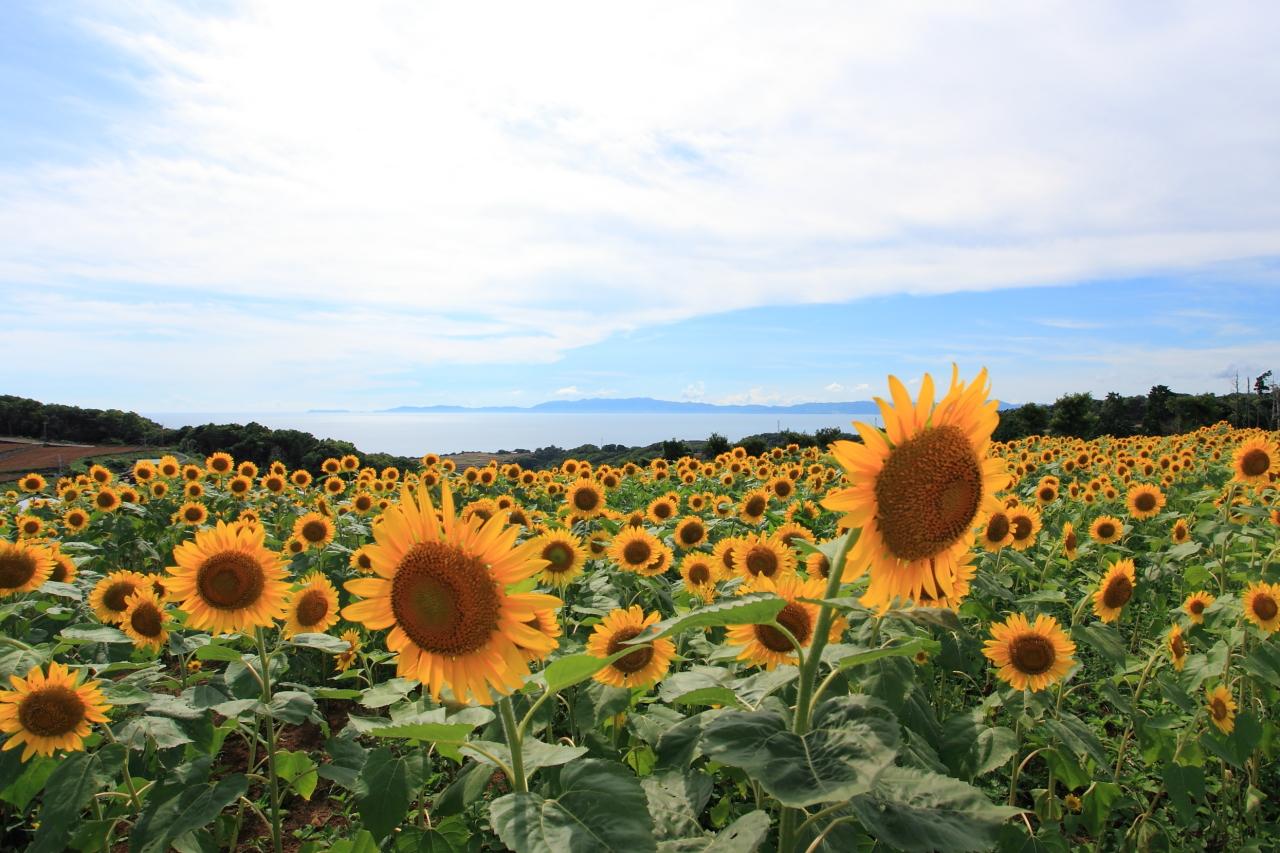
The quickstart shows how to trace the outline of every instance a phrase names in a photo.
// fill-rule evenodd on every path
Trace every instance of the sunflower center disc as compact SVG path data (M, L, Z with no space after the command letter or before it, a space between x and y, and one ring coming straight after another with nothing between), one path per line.
M1014 540L1020 542L1026 539L1030 536L1033 527L1031 519L1024 515L1018 515L1011 520Z
M203 511L197 507L191 507L186 512L186 520L194 523L202 520Z
M484 647L497 628L501 605L498 590L484 563L442 542L425 542L414 545L398 564L392 586L391 606L398 625L420 648L428 652L452 656L465 655Z
M1268 595L1264 594L1258 594L1253 601L1253 610L1260 620L1265 622L1275 618L1280 609L1275 599Z
M905 441L892 450L875 482L878 528L890 553L899 560L912 561L933 555L953 544L969 530L980 506L983 479L980 461L963 432L957 426L946 425L930 429Z
M1114 525L1109 522L1104 522L1098 526L1097 530L1098 534L1101 539L1109 539L1115 535L1116 530Z
M755 547L748 552L745 562L748 572L753 576L773 577L779 569L779 562L776 554L768 548L762 547Z
M1132 582L1125 575L1118 575L1107 586L1104 592L1103 602L1106 607L1113 609L1117 609L1127 604L1131 597L1133 590Z
M1136 508L1141 512L1149 512L1155 508L1156 504L1156 500L1154 495L1148 492L1144 492L1136 496L1135 501Z
M11 551L0 556L0 588L17 588L28 582L35 574L37 570L36 560L31 555L21 551L15 552Z
M775 618L778 624L787 630L803 646L807 645L811 632L809 613L801 606L795 603L788 603ZM760 643L773 652L790 652L794 650L791 640L784 634L772 625L757 625L755 633Z
M1198 615L1202 614L1205 608L1205 603L1201 600L1197 599L1197 600L1192 601L1189 608L1191 613Z
M162 621L161 614L154 605L147 603L137 608L130 617L130 625L140 635L148 638L157 637L162 633Z
M1211 707L1211 711L1215 720L1224 720L1228 715L1228 710L1225 702L1220 697L1216 697L1212 700Z
M1246 476L1255 477L1260 476L1270 469L1270 459L1267 453L1261 449L1255 448L1246 452L1241 458L1240 469Z
M84 718L85 708L84 702L75 691L65 686L55 685L34 690L19 702L18 716L23 728L39 737L57 737L74 731Z
M695 544L701 540L705 534L705 530L699 522L694 521L688 523L681 528L680 537L683 544L690 545Z
M688 575L690 582L698 586L706 585L710 579L710 572L707 566L702 563L697 563L690 568Z
M552 572L562 572L568 570L572 564L573 554L567 546L559 542L553 542L543 549L541 556L550 563L548 570Z
M574 494L573 499L574 507L581 511L592 511L598 506L599 500L598 494L592 488L584 488L577 490Z
M122 612L127 608L126 599L138 589L132 582L122 581L113 584L107 588L103 596L103 603L109 609L116 612Z
M198 570L196 580L197 590L206 603L216 608L227 610L239 610L255 603L264 591L265 579L262 568L256 560L247 554L233 551L229 551L216 554L205 561Z
M1181 636L1176 636L1171 643L1171 649L1175 657L1182 658L1186 652L1186 646L1184 641Z
M1014 640L1010 653L1010 657L1016 669L1025 675L1039 675L1049 670L1055 664L1056 654L1052 641L1042 636L1033 634L1020 636Z
M304 627L318 624L327 616L329 607L326 598L322 592L313 589L305 592L298 604L296 611L297 621Z
M322 541L325 537L327 533L327 527L322 521L312 520L303 525L301 532L302 536L306 541L314 543Z
M624 560L630 565L647 565L652 557L652 552L650 546L645 542L641 540L628 542L623 551Z
M611 664L614 669L629 675L643 670L649 663L653 655L652 645L638 646L635 651L625 655ZM619 630L610 641L607 650L609 655L615 654L624 648L624 643L638 635L641 631L637 628L629 627Z
M755 496L748 500L744 508L747 515L752 516L757 516L762 515L765 509L766 505L765 499L758 496Z

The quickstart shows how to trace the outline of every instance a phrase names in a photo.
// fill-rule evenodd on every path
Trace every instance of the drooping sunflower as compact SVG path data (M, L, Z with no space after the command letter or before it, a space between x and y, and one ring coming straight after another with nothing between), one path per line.
M718 541L713 548L712 556L719 566L722 577L729 577L735 573L735 565L733 561L733 555L735 550L744 546L747 540L743 537L727 537Z
M286 614L282 633L286 638L302 633L323 633L339 620L338 592L321 572L313 572L302 579L302 585L291 593L286 606Z
M1185 664L1188 650L1180 625L1174 624L1168 634L1166 640L1167 647L1176 671L1181 671Z
M696 548L707 540L707 528L702 519L696 516L686 516L676 526L673 539L678 548L685 550Z
M809 647L815 634L820 606L799 600L800 598L818 599L823 597L826 585L821 578L802 579L797 575L792 574L775 577L760 575L748 583L751 592L773 592L788 602L772 621L791 634L803 650ZM726 644L741 648L738 659L772 670L778 665L797 663L796 648L789 637L772 624L745 624L729 626L726 636ZM844 619L833 620L828 639L835 640L841 635L845 626Z
M1140 484L1132 487L1127 493L1126 502L1130 516L1138 520L1145 520L1158 515L1165 505L1166 499L1164 494L1158 487L1148 484Z
M816 577L827 579L830 572L830 561L825 554L820 551L815 551L808 554L804 560L804 564L806 576L811 578Z
M763 534L754 534L744 538L740 546L734 549L732 554L733 572L748 580L759 577L777 579L784 575L795 574L796 558L794 552L787 548L776 538Z
M1103 515L1095 519L1090 526L1090 537L1100 544L1111 544L1120 540L1124 534L1124 526L1121 520L1112 516Z
M48 580L63 583L70 583L74 581L78 573L78 568L70 556L61 552L60 548L57 543L51 543L49 550L53 564L53 568Z
M119 624L123 619L128 606L127 599L138 591L150 588L150 581L146 575L134 571L122 570L108 574L97 583L90 594L89 601L90 606L99 620L107 624Z
M14 690L0 690L0 731L10 735L0 749L9 750L25 745L21 759L24 763L34 755L52 756L56 750L78 751L84 749L84 738L90 734L91 723L105 723L110 706L101 694L98 680L80 683L81 675L53 661L48 667L47 675L38 666L30 670L25 677L10 676Z
M265 532L261 526L228 525L218 520L216 527L198 530L194 540L184 542L176 547L173 554L176 565L168 567L169 576L166 583L170 596L189 617L188 624L193 628L218 634L242 631L257 627L269 627L283 615L284 603L288 590L286 569L280 556L264 546Z
M39 544L24 541L12 542L0 540L0 598L37 589L49 579L54 569L53 560L49 549Z
M1212 688L1206 690L1207 702L1211 720L1218 729L1225 734L1230 734L1234 728L1235 714L1237 706L1228 687L1220 684Z
M1079 538L1071 522L1068 521L1063 523L1062 534L1062 538L1063 552L1067 559L1073 561L1078 556Z
M845 513L842 522L848 528L861 528L861 535L851 551L844 580L852 580L870 568L871 582L863 600L867 605L885 607L896 597L919 600L925 592L934 599L952 596L957 560L973 545L973 527L980 515L1000 508L994 494L1008 482L1004 460L987 454L991 435L998 421L998 402L986 400L989 389L984 368L970 384L961 383L954 368L950 390L935 407L933 378L926 374L916 404L897 377L889 377L893 405L877 398L885 425L884 431L860 422L854 424L865 443L839 441L832 444L832 452L852 486L831 492L823 501L825 508Z
M546 566L533 540L516 545L519 529L508 525L501 513L482 524L478 518L459 521L451 492L445 483L441 488L441 515L439 519L427 488L405 488L397 502L386 509L374 531L370 554L375 577L347 580L345 588L363 599L344 608L343 617L374 630L390 629L386 645L396 653L397 675L420 680L437 700L446 685L459 702L493 703L492 691L505 695L519 688L529 671L521 649L550 651L556 643L527 624L542 609L559 607L561 599L545 594L512 592L511 587L537 574Z
M1104 622L1114 622L1132 597L1135 586L1135 569L1133 560L1125 558L1110 564L1094 595L1094 612Z
M1280 629L1280 585L1258 581L1250 584L1245 591L1242 604L1245 617L1267 633L1273 633Z
M680 563L680 573L689 592L708 603L716 596L716 583L721 577L716 560L712 556L702 552L694 552L685 556Z
M547 563L540 573L540 580L545 583L562 589L582 573L587 559L587 554L578 537L566 531L553 531L541 535L531 540L538 543L537 556Z
M1259 484L1268 482L1270 472L1280 467L1280 453L1274 444L1261 434L1242 443L1236 450L1233 457L1234 478L1237 482Z
M1006 509L1002 507L988 514L982 533L978 537L980 543L984 549L990 552L997 552L1013 543L1013 530L1010 517Z
M319 512L312 511L301 516L295 520L292 531L292 536L302 542L309 548L321 549L328 545L333 539L335 530L333 522L330 518Z
M1184 519L1179 518L1175 522L1171 530L1171 539L1174 544L1182 544L1190 540L1190 535L1189 526Z
M1215 596L1205 591L1196 591L1188 596L1184 602L1183 607L1194 624L1202 624L1204 620L1204 613L1207 607L1215 601Z
M609 557L617 563L620 568L647 576L652 574L651 567L664 547L654 536L639 528L627 528L620 531L614 538L609 548Z
M1020 504L1008 509L1012 538L1011 547L1018 551L1025 551L1034 545L1038 534L1042 527L1041 515L1038 509Z
M168 640L168 625L171 620L160 597L152 588L148 587L133 593L126 600L126 608L120 621L120 628L133 641L135 648L143 649L148 648L158 652Z
M674 656L674 643L668 639L660 639L651 643L635 646L633 651L611 662L593 676L596 681L607 685L626 688L651 686L665 675ZM646 615L638 604L625 609L615 609L605 616L595 627L587 642L587 652L598 658L607 658L627 648L626 643L643 632L647 627L659 621L659 615L656 611Z
M347 642L349 647L348 649L335 655L335 667L338 672L346 672L356 659L359 652L362 647L362 643L359 631L355 629L349 629L342 632L339 638Z
M1074 656L1076 647L1054 617L1043 614L1037 615L1033 624L1022 614L1013 614L1002 624L992 624L991 638L985 642L983 653L998 668L997 676L1015 689L1037 691L1044 689L1065 677L1075 663Z
M606 508L605 496L601 488L591 481L587 480L579 480L566 490L565 501L571 512L576 517L587 519L594 518L602 514Z

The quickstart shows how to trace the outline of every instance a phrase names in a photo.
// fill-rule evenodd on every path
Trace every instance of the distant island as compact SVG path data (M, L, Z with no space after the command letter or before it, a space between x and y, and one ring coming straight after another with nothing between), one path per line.
M550 401L527 407L509 406L493 406L471 407L453 405L403 406L378 410L373 413L508 413L531 414L759 414L791 415L830 414L874 414L878 412L878 406L872 401L814 402L780 406L754 404L736 405L720 405L701 402L660 400L646 397L625 398L589 398L574 400ZM309 409L310 414L345 413L349 410L327 409Z

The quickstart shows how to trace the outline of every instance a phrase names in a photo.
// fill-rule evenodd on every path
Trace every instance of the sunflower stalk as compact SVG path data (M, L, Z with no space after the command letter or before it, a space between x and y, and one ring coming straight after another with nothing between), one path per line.
M272 840L275 853L282 853L279 781L276 768L275 724L270 709L272 699L270 673L269 675L270 656L267 650L264 628L256 627L255 632L261 669L261 676L263 703L268 709L265 716L267 753L265 757L269 772Z
M507 695L502 697L498 703L499 714L502 722L504 733L511 756L510 777L514 793L528 793L527 778L524 771L522 748L522 728L516 722L511 697Z

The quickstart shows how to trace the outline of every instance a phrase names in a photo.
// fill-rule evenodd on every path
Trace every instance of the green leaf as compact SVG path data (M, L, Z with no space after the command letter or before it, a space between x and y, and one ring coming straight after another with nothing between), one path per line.
M368 751L349 737L333 737L326 741L325 748L332 761L319 765L317 772L319 776L335 782L349 790L354 790L358 783L359 777L367 759Z
M1084 643L1092 647L1108 660L1116 664L1124 664L1126 657L1126 651L1121 637L1114 625L1098 622L1075 626L1072 632L1072 636L1075 641Z
M562 770L558 795L552 800L533 793L512 793L494 800L490 806L490 820L501 841L517 853L591 853L608 850L648 853L656 849L653 826L644 793L637 778L624 765L603 760L583 759Z
M318 782L317 763L304 751L277 750L275 755L276 771L279 777L287 783L305 799L309 800Z
M241 661L242 653L232 647L215 643L209 643L196 650L195 657L202 661Z
M813 728L803 736L793 733L781 713L771 710L725 713L706 723L701 745L704 754L716 761L743 769L781 804L797 807L842 800L870 790L876 775L893 763L899 743L899 724L885 705L868 696L845 696L823 702L814 713Z
M248 780L243 774L233 774L222 778L214 785L202 785L186 788L178 795L162 803L153 811L148 803L146 824L135 828L130 834L130 853L165 853L176 839L212 823L225 808L238 800L248 789Z
M433 813L439 816L446 816L460 813L481 797L488 786L492 775L492 765L468 762L446 789L433 802Z
M1195 819L1196 807L1191 798L1205 800L1204 772L1202 767L1184 766L1172 763L1166 763L1161 767L1162 777L1170 800L1185 823L1189 824Z
M713 779L703 772L668 770L644 777L641 781L647 800L649 812L653 819L655 839L662 840L678 839L702 834L702 829L699 818L711 796L713 785Z
M132 643L128 636L118 629L111 626L86 624L64 628L59 635L63 641L76 644L95 643Z
M771 820L767 811L755 810L740 817L727 827L719 832L711 844L704 849L704 853L753 853L764 843L771 825Z
M654 624L631 640L628 645L651 641L689 630L732 625L769 623L787 605L785 600L771 593L750 593L703 607L689 613L673 617Z
M1280 687L1280 644L1272 643L1259 643L1243 662L1243 667L1247 672L1264 680L1276 687Z
M880 774L871 793L855 797L850 804L865 828L888 846L907 851L975 851L987 849L994 845L1004 821L1020 813L1020 809L994 804L978 789L953 778L908 768L890 767Z
M549 744L531 737L526 736L522 742L522 754L526 776L543 767L563 765L587 753L587 747L575 747L559 744ZM461 745L460 753L472 758L479 762L494 766L492 759L482 753L487 753L511 768L511 753L506 743L478 740Z
M132 750L143 751L147 749L148 741L153 741L158 749L167 749L194 742L171 717L141 716L127 721L115 735L118 742L127 746Z
M944 723L940 755L954 776L969 780L993 770L1007 763L1017 749L1014 731L1004 727L990 727L986 725L983 710L979 708L953 716Z
M385 837L404 820L412 798L422 780L425 764L423 755L419 752L398 756L384 746L370 751L354 791L363 823L379 840Z
M823 650L823 661L842 671L878 660L891 657L910 657L923 650L935 654L939 648L939 643L921 638L914 638L904 642L871 649L861 649L847 645L832 645Z
M362 829L352 839L342 839L335 841L328 849L328 853L378 853L380 848L375 838L368 830Z
M384 682L380 683L364 691L359 703L368 708L379 708L386 707L402 700L418 685L418 681L400 678L394 678Z
M292 646L317 649L325 653L336 654L350 650L350 644L346 641L325 633L302 633L293 635L285 643Z
M10 780L0 792L0 799L12 804L20 811L24 811L33 798L43 789L49 777L60 763L53 758L37 755L24 764L19 760L23 750L16 748L0 753L0 779Z
M108 679L101 682L101 691L105 699L113 706L124 706L148 703L153 699L153 694L142 689L132 683L112 681Z
M1110 813L1112 806L1116 800L1123 796L1123 790L1118 784L1111 782L1096 782L1082 797L1083 805L1082 818L1091 835L1096 836L1100 833Z
M368 733L378 737L402 739L427 742L459 744L464 742L475 726L465 723L408 723L374 728Z
M587 680L606 665L608 661L588 654L575 654L556 659L549 664L540 674L547 690L554 693Z
M434 829L425 830L414 827L405 827L396 836L393 848L394 853L462 853L467 847L456 845L448 836Z
M88 805L93 796L113 782L122 769L126 754L125 747L116 744L109 744L94 752L76 752L59 759L55 768L45 784L40 826L29 849L32 853L61 853L77 826L80 814Z
M1108 753L1091 728L1077 717L1064 711L1057 720L1051 719L1044 720L1044 725L1068 747L1077 754L1087 755L1094 760L1099 768L1109 768Z
M309 719L315 708L315 701L309 694L299 691L282 691L273 695L270 705L270 714L273 718L278 719L290 724L299 725Z

